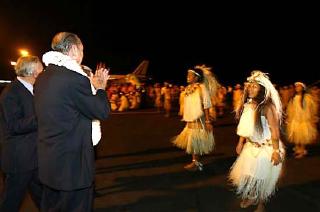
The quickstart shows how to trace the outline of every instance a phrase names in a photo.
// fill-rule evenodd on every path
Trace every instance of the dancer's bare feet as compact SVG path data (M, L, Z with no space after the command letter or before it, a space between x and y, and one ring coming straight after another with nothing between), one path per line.
M200 162L196 161L192 161L191 163L186 165L187 166L184 166L185 169L189 171L201 171L203 170L203 166Z
M251 199L243 199L240 203L240 207L242 208L246 208L250 206L255 204L255 200Z
M259 203L257 207L254 212L265 212L265 210L266 212L265 207L263 203Z
M192 169L197 167L195 163L193 162L190 163L184 166L185 169Z
M306 150L302 150L300 153L295 156L295 158L299 159L302 158L306 155L307 155L307 151Z

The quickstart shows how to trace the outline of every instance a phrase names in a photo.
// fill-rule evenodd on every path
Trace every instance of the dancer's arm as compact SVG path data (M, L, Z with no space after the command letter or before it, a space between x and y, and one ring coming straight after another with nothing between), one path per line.
M239 139L238 143L236 147L236 150L237 154L240 154L243 148L244 143L246 139L245 138L245 137L240 136Z
M270 129L271 133L271 137L273 149L271 160L272 161L274 165L278 165L281 161L279 145L280 133L280 129L278 116L276 112L275 108L272 104L272 106L266 108L265 115L266 113L266 118L268 122Z
M213 131L213 128L211 120L210 121L209 109L204 109L205 115L205 127L207 131Z

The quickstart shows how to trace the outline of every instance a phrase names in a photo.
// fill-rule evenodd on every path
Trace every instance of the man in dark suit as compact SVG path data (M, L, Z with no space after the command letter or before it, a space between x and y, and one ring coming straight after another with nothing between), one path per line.
M95 131L92 125L92 120L103 120L108 117L110 110L105 90L109 76L106 68L102 66L98 67L94 75L88 77L81 67L83 55L83 46L81 41L78 36L72 33L62 32L54 36L51 46L54 51L50 51L43 55L43 61L47 66L44 72L39 76L35 85L35 108L38 121L38 137L39 177L44 186L44 190L41 208L42 211L92 211L93 195L92 197L94 176L94 153L92 139Z
M38 208L40 207L42 192L42 187L38 178L38 174L37 169L38 165L37 154L37 123L35 115L33 99L33 85L38 75L43 69L42 63L37 56L26 56L18 59L15 69L17 75L17 79L7 86L3 91L0 98L0 109L1 141L1 167L6 176L4 195L0 205L0 211L18 212L19 208L28 188L35 203Z

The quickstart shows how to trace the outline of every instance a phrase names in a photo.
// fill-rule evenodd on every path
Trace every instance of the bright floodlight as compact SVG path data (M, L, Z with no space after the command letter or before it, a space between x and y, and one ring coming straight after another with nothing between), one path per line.
M21 56L28 56L29 54L29 52L27 50L23 49L21 49L20 52Z
M16 62L12 61L9 63L13 66L17 65L16 64Z

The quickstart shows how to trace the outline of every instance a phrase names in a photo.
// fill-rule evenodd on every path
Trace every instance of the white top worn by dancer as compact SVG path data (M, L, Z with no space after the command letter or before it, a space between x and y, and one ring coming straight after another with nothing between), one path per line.
M237 134L240 136L245 137L249 139L254 142L261 143L265 143L266 140L271 140L271 134L270 130L269 125L265 116L261 116L262 129L263 129L261 133L257 132L257 130L255 130L255 123L254 119L255 115L255 109L252 104L248 103L244 104L244 109L239 122L237 129Z
M207 90L203 84L198 84L197 89L196 89L192 92L188 93L188 88L189 86L186 88L184 102L184 106L183 121L190 122L192 122L200 118L204 115L204 110L202 109L208 109L212 106L209 94Z

